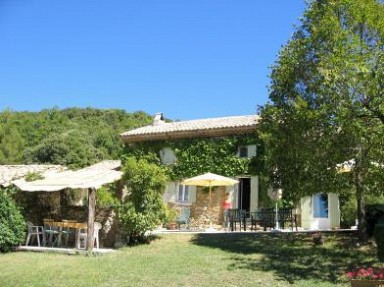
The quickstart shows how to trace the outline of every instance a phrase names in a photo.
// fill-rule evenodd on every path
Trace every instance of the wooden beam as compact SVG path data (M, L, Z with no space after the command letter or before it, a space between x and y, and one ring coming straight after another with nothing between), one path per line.
M93 251L94 245L94 224L95 220L96 200L96 189L94 188L89 188L88 191L88 222L87 235L87 239L86 250L89 251Z

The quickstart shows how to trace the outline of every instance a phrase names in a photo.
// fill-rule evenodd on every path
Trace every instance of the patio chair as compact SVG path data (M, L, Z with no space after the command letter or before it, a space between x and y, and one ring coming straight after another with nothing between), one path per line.
M265 232L267 229L268 228L274 228L276 223L275 216L276 218L276 213L274 208L263 208L261 211L262 222L262 226Z
M47 244L53 247L56 243L59 244L61 240L61 232L58 226L54 226L54 220L52 219L43 219L44 239L44 245L46 246Z
M246 230L246 211L242 209L228 209L228 215L230 226L231 231L235 231L237 228L237 223L239 223L240 230L241 232L242 224L245 232Z
M261 210L257 210L250 213L250 222L251 228L250 226L251 231L256 231L258 226L262 225L263 223L263 215Z
M86 248L87 236L87 230L85 229L81 229L78 235L79 237L77 249L84 249ZM94 238L93 242L94 246L96 243L96 249L99 249L99 231L102 227L102 226L99 222L95 222L94 225Z
M64 238L65 246L66 247L68 247L68 242L70 237L75 237L75 231L74 229L69 227L70 223L75 223L78 221L74 220L64 220L63 218L62 223L63 221L62 234Z
M29 245L31 239L36 238L38 246L40 247L40 242L43 243L45 241L44 232L43 226L37 226L33 224L34 223L28 221L27 224L27 228L28 232L26 242L26 244L24 245L28 246L28 243ZM42 242L40 240L40 236L42 241Z
M295 226L296 230L297 232L297 222L296 217L293 213L293 210L290 208L280 208L278 211L278 219L280 227L283 229L285 228L285 224L287 223L290 225L292 232Z
M183 207L179 216L178 217L176 221L179 229L182 223L188 226L189 222L190 214L190 208L184 207Z

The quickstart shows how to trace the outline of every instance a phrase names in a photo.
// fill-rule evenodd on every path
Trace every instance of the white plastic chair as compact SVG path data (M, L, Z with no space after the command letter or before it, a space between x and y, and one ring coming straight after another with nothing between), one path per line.
M37 226L32 223L28 221L27 224L28 229L28 233L26 241L26 245L27 247L32 237L35 236L37 239L38 246L40 247L40 235L43 243L45 240L45 236L43 226Z
M87 240L87 230L85 229L81 229L79 235L78 233L79 238L78 242L79 246L76 247L79 249L85 249ZM99 249L99 231L102 227L102 226L99 222L95 222L94 225L94 240L93 242L94 246L96 242L96 249Z

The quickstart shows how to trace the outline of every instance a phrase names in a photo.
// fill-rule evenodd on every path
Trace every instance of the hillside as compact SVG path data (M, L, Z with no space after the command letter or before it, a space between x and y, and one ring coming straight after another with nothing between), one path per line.
M152 120L151 116L141 111L130 113L119 109L69 108L61 110L53 108L35 112L17 112L9 110L5 110L0 113L0 164L19 164L40 163L61 164L73 168L80 168L94 163L104 159L117 159L122 154L123 146L118 134L130 129L149 124Z

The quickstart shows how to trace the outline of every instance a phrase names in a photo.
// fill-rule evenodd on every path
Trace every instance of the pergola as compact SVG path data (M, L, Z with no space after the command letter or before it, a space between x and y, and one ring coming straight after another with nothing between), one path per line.
M121 161L104 161L99 163L76 171L68 170L60 172L54 172L45 174L45 178L43 179L29 182L24 179L19 179L12 182L15 185L22 191L33 192L43 191L46 192L54 192L69 189L88 189L88 207L87 242L86 247L87 251L93 251L93 240L95 216L96 200L96 190L104 185L115 182L121 179L123 173L117 170L121 165Z

